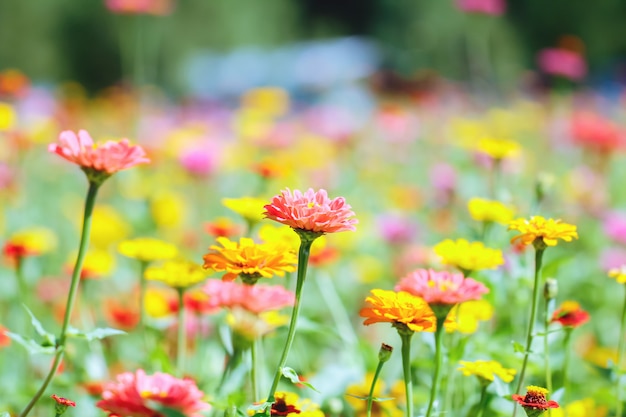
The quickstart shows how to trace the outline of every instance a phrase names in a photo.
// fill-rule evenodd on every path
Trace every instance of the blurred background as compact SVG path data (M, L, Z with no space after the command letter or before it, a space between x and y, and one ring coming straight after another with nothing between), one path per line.
M265 0L261 1L231 0L148 1L144 0L98 0L79 2L68 0L0 0L0 69L17 68L36 83L47 84L76 81L93 94L130 76L141 83L157 85L172 95L235 95L257 85L278 85L303 93L340 82L374 78L378 86L411 88L438 77L454 81L469 82L478 89L494 86L501 89L526 87L546 84L537 60L542 50L559 48L580 54L585 64L584 77L574 77L577 83L610 89L621 88L626 81L626 1L604 0L593 5L581 0L529 0L520 1L470 0L417 1L401 0ZM133 50L142 50L141 62L133 61Z

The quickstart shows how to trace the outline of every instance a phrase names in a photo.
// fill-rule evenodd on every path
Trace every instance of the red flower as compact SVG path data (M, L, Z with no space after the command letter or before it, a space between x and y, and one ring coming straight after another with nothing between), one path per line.
M75 407L76 405L76 403L75 402L65 398L61 397L59 397L55 394L54 394L50 397L53 398L58 404L69 407L70 406Z
M590 318L589 313L582 309L578 303L573 301L564 301L558 309L554 311L551 321L553 323L557 322L566 327L578 327L588 322Z
M11 340L9 336L6 334L7 328L1 325L0 326L0 348L8 346L11 344Z
M512 394L512 399L520 404L524 409L529 417L533 417L538 416L550 408L558 408L559 404L555 401L549 401L546 399L547 389L535 386L528 386L526 395L523 397L517 394Z

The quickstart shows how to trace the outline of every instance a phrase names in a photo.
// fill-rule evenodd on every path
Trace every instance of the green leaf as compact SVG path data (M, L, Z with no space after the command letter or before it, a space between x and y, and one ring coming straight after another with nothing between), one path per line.
M44 346L56 346L56 337L52 334L46 331L41 323L35 316L27 306L23 303L23 307L27 312L31 318L31 323L37 333L44 339L41 345Z
M396 398L394 397L385 397L381 398L377 397L373 397L372 400L374 402L381 402L393 400ZM344 394L347 396L353 397L362 400L368 400L368 396L361 396L350 394Z
M525 351L525 347L521 344L515 341L512 341L513 347L515 352L518 353L524 353Z
M34 340L29 338L25 338L18 334L10 332L5 332L6 335L16 342L23 346L31 354L54 354L56 350L56 346L43 346Z
M302 381L299 377L295 370L289 367L283 367L282 370L282 375L289 379L292 383L297 384L301 384L319 393L319 391L311 384L305 381Z
M111 336L117 335L126 334L126 332L117 329L109 328L97 328L93 330L86 332L82 332L75 328L70 327L67 332L67 336L72 337L79 338L83 338L90 342L94 340L99 340Z
M272 405L274 403L268 402L262 402L264 403L250 405L247 410L256 411L261 411L269 409ZM255 413L255 415L266 415L266 413Z

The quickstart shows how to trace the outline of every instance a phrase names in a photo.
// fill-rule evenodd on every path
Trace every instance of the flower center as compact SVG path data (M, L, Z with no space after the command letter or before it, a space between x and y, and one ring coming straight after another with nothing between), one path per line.
M295 407L296 406L286 404L284 398L277 398L276 402L272 405L271 412L271 416L286 416L292 413L300 414L298 413L302 412Z

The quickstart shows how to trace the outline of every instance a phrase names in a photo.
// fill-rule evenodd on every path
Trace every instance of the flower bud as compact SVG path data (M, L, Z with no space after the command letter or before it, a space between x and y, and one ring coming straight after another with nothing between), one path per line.
M378 358L381 363L383 363L389 360L391 356L393 349L393 347L384 343L382 343L378 354Z
M558 283L556 279L552 278L548 278L545 283L543 291L544 297L547 301L549 301L556 298L558 293Z
M76 403L75 402L65 398L57 396L58 395L54 394L50 397L56 401L55 408L55 414L57 417L62 415L63 414L64 414L68 407L75 407Z

